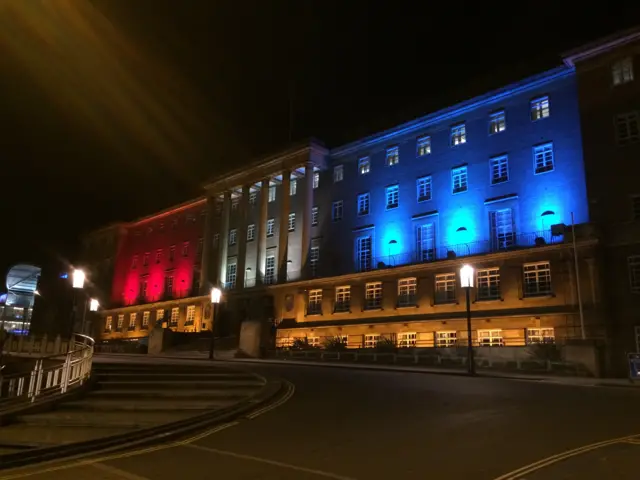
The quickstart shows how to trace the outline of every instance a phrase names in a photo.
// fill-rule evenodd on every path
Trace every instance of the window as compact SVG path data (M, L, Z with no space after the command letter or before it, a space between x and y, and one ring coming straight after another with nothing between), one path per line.
M137 267L138 260L138 256L136 255L135 254L132 258L131 269L136 269Z
M430 136L422 136L417 138L417 157L420 157L428 155L431 153L431 140Z
M308 292L308 296L307 315L315 315L322 314L322 289L315 289Z
M448 347L455 347L457 342L457 331L440 331L435 333L435 347L443 348Z
M253 241L255 238L255 224L249 224L247 228L247 241Z
M231 203L231 210L233 211L237 211L239 206L239 199L237 198L232 198Z
M173 276L169 276L165 277L165 295L170 296L174 295L173 294L173 280L174 280Z
M491 240L492 244L491 246L493 251L509 249L515 245L516 236L515 235L515 227L512 213L512 209L508 208L490 212Z
M452 193L455 194L459 193L466 192L468 188L467 167L465 166L452 169Z
M371 236L366 236L364 237L360 237L356 239L356 251L357 271L368 271L371 269L372 259L372 240Z
M446 273L444 274L437 274L435 277L435 303L438 304L456 303L456 277L455 273Z
M359 158L358 163L358 170L360 175L364 175L369 173L370 171L370 157L366 156L364 157Z
M552 171L554 170L554 161L553 144L549 142L548 144L540 145L533 147L533 151L534 169L535 174L539 174Z
M530 108L531 121L536 121L550 116L550 105L548 95L543 97L537 98L531 101Z
M528 328L526 332L526 344L549 343L555 343L555 339L554 328Z
M295 213L290 213L288 217L288 231L291 231L289 232L295 231Z
M416 304L417 280L414 276L413 278L406 278L398 280L398 300L397 302L399 307L408 306L415 306Z
M525 297L532 297L551 294L551 279L550 266L549 262L539 262L537 263L524 264L523 267L524 280L523 291Z
M271 284L275 283L275 255L267 256L265 264L265 284Z
M621 85L630 82L634 80L633 65L633 61L632 57L627 57L616 62L612 66L612 82L614 86Z
M173 245L169 247L169 261L172 262L174 261L175 253L175 245Z
M268 237L272 237L274 234L274 230L275 220L272 218L267 220L266 231L266 236Z
M340 287L336 287L335 296L335 301L334 312L348 312L350 309L350 286L342 286Z
M386 188L386 208L389 209L397 208L399 205L399 185L394 185Z
M113 326L113 318L112 316L108 316L106 317L105 328L105 332L109 332L112 330Z
M143 256L143 266L148 266L149 262L149 253L145 253Z
M635 143L640 140L640 130L639 125L640 121L638 112L630 112L624 114L616 115L615 120L616 133L617 143L620 145L625 145Z
M509 177L508 166L508 159L507 155L502 155L490 159L490 164L491 184L493 185L501 183L508 181Z
M382 282L370 282L365 284L365 304L364 306L365 310L379 309L382 305Z
M640 255L636 255L628 257L628 264L630 283L630 288L633 293L640 293Z
M189 252L189 242L184 242L182 248L182 256L184 257L188 256Z
M252 207L253 206L257 204L257 192L253 191L251 191L249 195L249 203Z
M268 202L270 203L275 201L276 199L276 185L270 185L268 191Z
M228 261L226 271L226 288L236 288L237 270L237 264L234 259L233 263Z
M364 347L367 348L374 348L377 346L380 336L380 334L375 333L377 334L365 334L364 339Z
M312 245L310 249L309 262L310 268L310 272L313 277L317 276L317 271L319 263L319 253L320 247L316 245Z
M358 215L360 216L369 214L370 201L370 197L369 193L358 194L357 201L357 207Z
M313 206L311 211L312 225L313 226L317 226L319 218L318 219L319 213L319 211L317 206Z
M343 215L343 202L344 201L340 200L332 203L332 220L334 221L338 221L342 219Z
M481 269L477 271L477 278L476 282L477 286L477 300L494 300L500 298L500 273L499 268L491 268L489 269Z
M130 331L134 331L136 327L137 318L137 314L135 311L134 313L130 313L129 317L129 321L128 330Z
M185 326L190 326L194 325L195 321L195 312L196 308L195 305L188 305L186 311L186 315Z
M418 202L429 201L432 197L432 181L431 176L427 176L416 179L417 200Z
M395 165L399 163L399 148L396 146L387 149L386 154L386 164L387 166L391 166Z
M146 298L147 293L148 283L147 279L143 279L140 283L140 300L144 301Z
M165 311L164 309L157 309L156 312L156 323L160 323L164 321L164 317Z
M422 262L435 260L435 230L433 222L417 226L416 233L418 260Z
M343 181L344 175L344 169L343 165L336 165L338 166L334 166L333 173L333 179L334 183L340 182Z
M498 347L503 346L502 330L498 329L492 330L478 330L477 334L478 340L478 345L484 347Z
M149 311L144 311L143 313L142 320L141 329L148 329L149 325L150 313Z
M640 220L640 195L635 195L631 197L632 207L632 219L635 220Z
M235 229L231 229L230 231L229 229L228 245L230 245L231 246L236 244L237 238L237 230Z
M118 315L117 326L117 331L122 331L124 323L124 314L120 314Z
M320 175L319 172L314 172L313 175L313 189L317 189L319 186Z
M397 343L398 347L402 348L406 348L415 347L417 342L417 333L413 332L406 332L404 333L399 333L397 336Z
M297 179L291 179L290 182L290 189L289 187L290 193L289 191L290 196L295 196L297 192Z
M501 110L490 115L489 124L489 134L495 134L504 131L506 128L506 118L505 111Z
M316 336L312 336L314 337L306 337L307 343L309 346L314 347L319 347L320 345L320 338Z
M156 252L155 261L156 264L159 264L161 261L162 253L162 249L158 249Z
M464 123L452 126L451 129L450 136L451 146L454 146L466 143L466 128Z
M179 318L179 307L175 307L171 309L171 313L169 325L171 327L176 327L178 326Z

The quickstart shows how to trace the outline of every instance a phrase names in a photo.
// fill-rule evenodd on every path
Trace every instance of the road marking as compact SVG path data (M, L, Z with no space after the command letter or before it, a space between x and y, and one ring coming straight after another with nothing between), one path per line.
M224 424L211 429L187 439L173 444L175 446L186 444L194 442L211 435L227 428L237 425L240 422L229 422L231 423Z
M516 480L521 478L525 475L549 466L553 464L572 457L594 450L618 443L622 443L637 440L638 434L627 436L595 443L557 454L522 467L494 479L495 480Z
M287 393L279 400L276 402L251 413L246 417L249 419L253 419L276 408L280 406L286 402L294 395L295 391L295 387L291 382L285 381L288 389Z
M317 475L338 480L355 480L354 478L340 475L329 472L299 466L268 459L257 457L251 455L241 454L193 444L184 444L183 447L191 448L208 452L240 459L253 461L298 471Z
M118 468L100 463L92 463L91 466L100 470L102 470L115 475L120 478L123 478L127 480L150 480L149 478L137 475Z

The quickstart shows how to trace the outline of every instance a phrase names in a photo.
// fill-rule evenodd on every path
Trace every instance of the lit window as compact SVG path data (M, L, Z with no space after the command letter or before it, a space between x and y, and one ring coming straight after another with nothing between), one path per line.
M387 149L386 156L386 165L391 166L395 165L399 163L399 148L396 146Z
M295 213L290 213L288 217L288 231L295 231Z
M540 145L533 147L534 172L537 174L553 171L554 169L554 160L553 143L548 143L546 144Z
M112 330L113 326L113 318L112 316L108 316L106 317L105 328L105 332L109 332Z
M359 158L358 162L358 166L359 174L362 175L368 174L370 171L370 157L366 156L364 157Z
M185 326L193 326L195 322L195 312L196 308L195 305L189 305L188 307L187 305L186 313Z
M235 288L236 284L237 274L237 263L235 261L227 263L226 276L226 288Z
M137 317L137 313L135 311L134 313L130 313L129 318L129 323L128 330L130 331L134 331L136 328Z
M430 136L422 136L417 138L417 156L420 157L431 154L431 140Z
M249 224L247 228L247 241L253 241L255 238L255 224Z
M257 204L257 192L253 191L249 193L249 203L252 207L253 206Z
M141 329L148 329L150 317L150 312L148 311L144 311L143 313L142 320Z
M466 143L466 128L464 122L463 124L455 125L451 127L451 134L450 132L451 140L451 146L454 146Z
M500 275L499 268L491 268L489 269L481 269L477 271L477 300L495 300L500 298Z
M319 210L317 206L313 206L311 212L312 226L317 226L319 221Z
M320 175L319 172L314 172L313 175L313 189L317 189L319 186Z
M628 257L628 265L630 284L630 288L633 293L640 293L640 255L636 255Z
M332 220L334 221L338 221L342 219L343 215L343 202L344 201L340 200L332 203Z
M275 201L276 199L276 185L271 185L269 186L268 195L268 202L270 203Z
M307 315L317 315L322 314L322 297L323 297L321 289L309 290L308 294Z
M513 214L511 207L490 212L491 244L492 251L511 249L516 244L515 225Z
M358 215L362 216L363 215L368 215L369 213L370 199L369 193L365 193L358 195L357 202Z
M170 297L173 296L173 280L174 280L173 276L169 275L170 276L165 277L165 295Z
M413 332L404 332L397 334L397 343L398 347L402 348L406 348L415 347L417 342L417 333Z
M468 188L467 167L465 166L452 169L452 193L455 194L459 193L466 192Z
M455 273L446 273L444 274L437 274L435 277L435 304L441 304L452 303L456 301L456 277Z
M418 261L424 262L435 260L435 230L433 222L417 226L416 233L416 237L418 252Z
M266 231L266 236L269 237L273 236L274 234L274 229L275 221L273 218L267 220Z
M414 277L411 278L404 278L398 280L398 298L397 303L399 307L410 306L416 306L417 279Z
M619 145L624 145L636 143L640 140L640 127L639 129L640 120L638 112L633 111L625 114L616 115L615 119L616 135L616 140Z
M319 347L320 345L320 338L316 336L311 336L313 337L306 337L307 343L309 346L314 347Z
M550 116L550 105L548 95L543 97L537 98L531 101L530 107L531 117L531 121L536 121Z
M290 196L295 196L297 192L297 179L291 179L290 182L290 189L289 187L290 192Z
M394 185L386 188L386 208L389 209L397 208L399 205L399 185Z
M502 183L508 181L509 177L508 166L508 158L505 154L501 156L490 158L491 185Z
M117 328L116 326L117 331L122 331L124 324L124 314L120 314L118 315L117 324Z
M490 115L489 124L489 134L495 134L504 131L506 128L506 115L504 110L501 110Z
M344 166L342 165L338 165L334 167L333 172L333 179L334 183L340 182L343 180L344 172Z
M364 347L367 348L374 348L376 347L378 343L380 338L380 334L375 333L377 334L365 334L364 343Z
M630 82L634 80L633 63L632 57L627 57L616 62L612 66L612 81L614 86L624 84Z
M312 277L316 277L318 273L319 259L319 255L320 247L316 244L312 244L310 250L309 258L310 272ZM316 243L315 239L313 242Z
M182 248L182 256L184 257L188 256L189 252L189 242L184 242Z
M551 343L555 343L555 335L554 328L550 327L543 328L527 328L526 337L526 344Z
M159 323L163 322L164 318L164 309L157 309L156 312L156 323Z
M367 271L371 270L372 262L372 236L364 236L356 239L356 252L357 266L356 264L357 271Z
M229 246L235 245L237 240L237 231L236 229L232 229L229 231L228 244Z
M440 348L451 347L455 347L457 342L457 331L439 331L435 333L435 346Z
M264 283L268 285L275 283L276 276L275 261L275 255L271 255L267 257L265 263L265 268Z
M172 327L176 327L178 326L179 316L179 307L176 307L171 309L171 314L169 326Z
M478 340L478 345L484 347L499 347L504 345L503 341L502 330L500 329L494 329L492 330L478 330L477 334Z
M632 207L632 219L635 220L640 220L640 195L634 195L631 197Z
M340 287L336 287L335 294L335 299L334 312L348 312L350 309L350 286L342 286Z
M524 283L524 297L532 297L544 295L548 295L552 293L551 286L551 279L550 266L549 262L537 262L523 265Z
M418 202L429 201L432 197L432 181L431 176L427 176L416 179L417 200Z
M370 282L365 284L365 303L364 307L366 310L377 309L381 308L382 304L382 282Z

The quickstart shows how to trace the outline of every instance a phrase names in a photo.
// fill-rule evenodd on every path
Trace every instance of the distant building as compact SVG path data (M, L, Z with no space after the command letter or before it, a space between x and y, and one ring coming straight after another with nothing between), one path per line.
M6 282L7 294L0 296L0 328L14 334L28 334L30 330L38 283L41 272L40 267L24 264L18 264L9 269L6 278Z

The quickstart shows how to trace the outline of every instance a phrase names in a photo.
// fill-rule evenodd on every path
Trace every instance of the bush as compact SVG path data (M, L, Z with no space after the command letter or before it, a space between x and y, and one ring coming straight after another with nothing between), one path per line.
M376 352L387 353L394 353L398 350L396 344L391 338L380 338L376 344L375 349Z
M303 338L298 338L294 340L290 348L293 350L309 350L317 348L317 347L310 344L307 337Z
M561 361L561 353L559 347L554 343L536 343L530 345L529 348L532 357L538 360Z
M331 351L343 351L347 349L347 345L342 340L340 337L330 337L325 340L323 345L326 350Z

